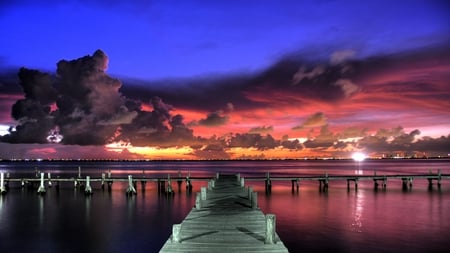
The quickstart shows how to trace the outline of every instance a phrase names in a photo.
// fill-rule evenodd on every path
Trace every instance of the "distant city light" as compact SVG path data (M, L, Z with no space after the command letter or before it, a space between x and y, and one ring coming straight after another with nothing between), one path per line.
M359 162L364 160L366 157L366 155L362 153L358 152L357 152L352 155L352 159Z

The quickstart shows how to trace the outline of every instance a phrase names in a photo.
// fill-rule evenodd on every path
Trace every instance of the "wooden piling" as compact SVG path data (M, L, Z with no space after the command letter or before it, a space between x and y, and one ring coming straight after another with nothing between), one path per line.
M180 234L181 236L181 224L174 224L172 228L172 238L171 238L173 243L180 243L181 238Z
M258 207L258 193L256 192L252 192L251 203L252 210L253 209L257 209Z
M86 184L84 192L86 196L89 196L93 194L92 188L90 184L90 176L86 176Z
M4 173L2 172L0 175L0 193L2 194L6 194L7 192L5 185L4 177Z
M275 242L276 221L276 216L273 214L267 214L265 215L266 227L265 240L265 244L274 244Z
M128 175L128 189L127 187L126 193L128 196L135 195L137 194L136 190L133 184L132 175Z
M40 185L37 191L38 194L42 195L46 193L46 190L44 184L44 173L41 173Z
M52 187L51 174L52 173L48 172L48 187L51 188Z

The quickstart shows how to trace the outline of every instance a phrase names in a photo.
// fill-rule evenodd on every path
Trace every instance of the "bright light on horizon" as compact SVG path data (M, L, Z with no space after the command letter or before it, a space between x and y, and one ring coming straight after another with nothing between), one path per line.
M366 155L360 152L357 152L353 154L352 157L353 160L360 162L364 160L365 160L366 156Z

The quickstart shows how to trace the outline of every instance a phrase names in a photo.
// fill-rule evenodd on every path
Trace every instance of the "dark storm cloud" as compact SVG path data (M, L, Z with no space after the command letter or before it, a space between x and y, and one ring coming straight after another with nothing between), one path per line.
M227 78L178 81L164 81L148 83L148 90L123 87L120 81L109 76L105 72L108 62L107 56L100 50L91 55L70 61L63 60L58 63L57 76L53 77L35 70L21 69L15 82L16 87L22 87L25 98L18 100L12 108L12 115L18 123L16 130L3 137L2 141L12 142L43 143L51 130L57 127L63 136L63 144L100 145L115 141L124 141L136 146L191 146L199 157L204 157L208 154L214 154L214 157L225 157L225 153L231 148L255 148L262 151L279 147L299 150L304 148L319 149L335 148L344 149L348 144L338 140L347 138L364 137L360 140L351 142L357 147L375 152L401 150L419 151L436 144L435 150L445 153L449 137L417 139L419 131L405 133L403 128L381 129L373 136L367 136L367 129L345 129L340 133L333 134L328 128L328 121L324 113L318 112L305 119L298 127L304 128L321 127L320 135L310 137L303 144L296 140L290 141L287 137L280 140L274 138L270 135L263 135L273 131L273 126L262 126L251 129L249 133L228 135L226 141L218 137L207 139L195 137L182 115L173 115L174 108L179 107L207 112L206 116L195 123L206 126L219 126L227 123L229 114L236 110L257 109L274 106L280 103L301 107L301 103L297 103L297 98L307 98L313 101L329 103L343 100L361 90L358 85L367 72L376 77L388 68L394 69L412 59L414 64L421 65L427 58L422 54L388 56L362 61L353 60L347 63L345 55L335 56L333 63L312 63L286 58L263 72L250 75ZM443 94L437 86L429 85L428 89L433 89L432 93L436 101L448 97L448 92ZM408 86L401 82L403 88L418 91L424 87L419 85ZM140 107L144 102L151 105L152 109L146 112ZM56 101L56 111L50 111L50 105ZM362 89L370 90L374 88L362 85ZM388 85L392 89L397 89L395 85ZM10 82L2 81L2 86ZM277 97L277 94L290 95ZM8 91L13 89L0 87ZM435 55L436 59L443 59Z
M53 118L50 114L50 104L55 102L56 96L56 90L52 87L52 83L50 75L38 71L21 68L18 74L19 83L23 90L25 97L26 98L17 100L11 108L11 115L18 123L14 131L10 130L10 134L2 137L2 141L14 143L43 143L47 142L47 137L49 132L53 126Z
M416 129L408 133L407 134L402 127L392 128L394 129L380 129L375 136L367 136L358 141L357 146L371 152L390 153L401 152L406 152L415 153L428 152L433 155L440 154L446 154L449 152L450 142L450 136L443 136L439 138L423 137L419 139L417 138L420 134L420 131Z
M239 110L254 109L265 107L292 106L303 107L305 100L320 103L331 104L342 102L360 92L375 93L389 91L394 92L412 91L423 92L424 85L428 87L429 91L423 95L427 99L435 99L441 102L443 97L450 96L449 92L443 92L442 84L430 83L434 78L426 78L432 73L438 79L448 79L448 71L436 69L440 66L450 66L450 51L447 45L437 45L432 47L394 54L374 56L366 58L356 58L355 52L346 50L334 52L329 59L318 62L307 61L303 54L295 54L287 55L274 64L263 71L251 73L242 73L223 77L188 79L150 81L124 80L125 85L121 90L130 97L140 99L151 94L157 94L175 106L198 111L213 111L220 107L224 104L230 102ZM413 73L407 72L397 80L391 78L398 76L399 72L410 69L416 69ZM376 85L372 85L373 80L381 80Z
M358 92L360 88L352 79L353 73L348 65L333 65L329 63L317 64L296 59L291 56L281 60L264 71L257 73L249 73L227 77L205 78L178 80L164 80L149 82L125 79L124 81L126 85L122 88L122 92L132 98L141 99L149 94L158 94L176 107L182 107L188 109L206 111L212 111L226 103L231 103L241 110L260 108L265 106L274 107L283 105L303 106L301 99L316 100L328 103L332 103L346 98ZM224 121L217 113L212 113L204 123L216 123L219 118ZM279 97L272 95L279 93ZM174 88L178 92L173 92Z
M209 127L215 126L219 126L224 125L228 122L229 118L229 117L225 115L221 115L221 113L219 112L215 112L208 114L206 118L198 121L198 125L207 126L211 126Z
M66 144L93 145L104 145L113 136L117 129L117 123L128 121L137 114L134 112L129 112L125 105L126 100L119 91L121 84L119 80L112 78L105 73L108 65L108 57L101 50L97 50L92 56L87 56L74 60L69 61L63 60L59 61L57 65L57 81L56 86L59 92L59 96L57 102L58 110L54 113L56 124L60 127L60 132L64 137L62 141Z
M57 63L57 74L54 80L50 75L34 70L20 69L18 76L20 86L22 86L25 98L17 101L12 107L11 114L18 123L15 130L2 138L3 141L10 142L45 143L49 134L56 131L62 135L62 144L91 145L103 145L110 142L123 140L128 141L134 145L182 145L195 143L194 132L183 123L183 116L170 114L174 107L163 102L161 98L154 96L149 100L153 108L151 112L141 110L141 101L125 98L119 91L122 84L119 80L107 75L108 57L101 50L97 50L92 56L88 55L71 61L62 60ZM56 110L52 112L50 106L56 102Z
M206 146L205 147L194 150L193 155L200 159L230 159L231 156L226 152L223 146L216 144L210 144Z
M192 122L191 125L198 125L210 127L226 125L224 124L228 123L229 118L228 114L232 112L234 109L234 105L231 103L227 103L226 107L225 108L208 114L206 118L205 119L201 119L197 122Z
M278 140L274 139L271 135L266 135L245 133L243 134L235 134L235 135L231 137L229 142L228 147L232 148L236 147L251 148L256 148L260 150L272 149L273 148L280 146L280 140Z
M281 140L281 141L280 145L284 148L292 150L301 150L303 147L299 140L292 140L292 141L285 139L286 140Z
M38 101L42 105L48 105L54 103L57 97L57 92L53 85L51 75L35 70L25 69L27 68L21 68L19 71L18 76L20 80L20 84L25 94L25 98L34 100Z
M182 115L172 115L171 112L174 108L172 106L163 102L161 98L157 97L152 97L151 102L153 107L153 111L145 111L137 110L137 116L128 124L123 124L120 129L119 133L114 139L130 142L133 146L158 146L162 147L175 146L193 145L198 142L204 142L199 138L194 137L192 129L188 128L184 122L184 119Z
M324 125L326 126L322 126L319 135L309 139L302 144L307 148L328 148L333 147L333 146L336 142L337 144L338 138L334 133L329 130L328 125Z

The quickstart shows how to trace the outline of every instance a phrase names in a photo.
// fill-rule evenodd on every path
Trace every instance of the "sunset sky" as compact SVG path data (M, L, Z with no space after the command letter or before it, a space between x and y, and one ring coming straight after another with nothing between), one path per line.
M349 158L355 152L363 152L371 157L390 156L448 156L450 152L450 14L450 6L446 0L432 1L297 1L229 1L148 1L19 0L0 3L0 159L20 158L127 159L255 159L328 157Z

